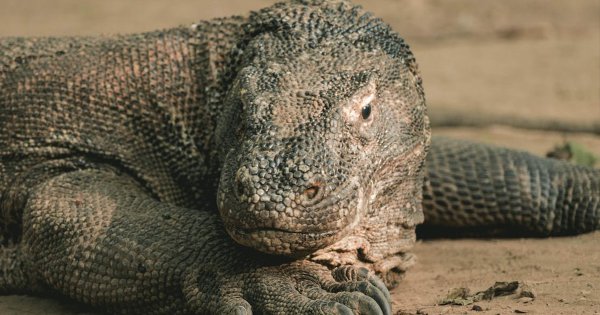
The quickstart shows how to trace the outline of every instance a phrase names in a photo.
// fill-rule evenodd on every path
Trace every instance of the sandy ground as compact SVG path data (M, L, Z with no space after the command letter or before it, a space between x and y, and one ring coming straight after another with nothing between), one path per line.
M561 0L373 0L356 1L384 19L411 44L421 68L432 115L451 112L473 117L503 117L586 126L600 125L600 0L565 1ZM534 314L600 314L600 232L574 237L542 239L476 240L437 240L420 242L414 249L420 260L401 285L392 292L395 311L411 314L513 314L523 312ZM241 13L268 5L274 1L179 0L175 1L141 0L120 1L60 0L0 0L0 36L86 35L136 32L190 23L201 19ZM566 140L579 142L600 156L600 136L588 133L541 132L503 126L494 125L483 128L437 128L434 133L508 146L542 154ZM486 289L497 281L515 281L527 283L537 295L534 300L504 297L488 302L477 302L484 312L476 312L469 306L436 306L451 288L468 287L474 292ZM0 314L83 314L85 310L76 305L51 299L21 296L0 297Z

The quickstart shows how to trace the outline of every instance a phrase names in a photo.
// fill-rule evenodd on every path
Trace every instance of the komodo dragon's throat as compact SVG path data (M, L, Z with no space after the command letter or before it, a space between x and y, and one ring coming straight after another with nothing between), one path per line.
M8 38L0 40L0 236L0 293L55 292L112 313L174 314L201 313L234 314L265 313L294 314L387 314L391 313L388 289L413 261L409 251L414 242L417 223L448 228L515 229L546 235L584 232L600 227L600 171L502 149L447 139L431 139L423 89L415 60L405 42L384 23L345 1L298 0L277 4L244 17L217 19L175 29L123 36L84 38Z

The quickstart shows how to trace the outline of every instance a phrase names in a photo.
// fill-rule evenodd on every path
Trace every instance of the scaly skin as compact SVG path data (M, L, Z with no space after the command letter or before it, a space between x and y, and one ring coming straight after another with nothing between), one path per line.
M557 160L540 158L524 152L471 143L466 141L439 138L435 138L427 160L426 177L424 183L424 209L426 225L423 230L435 234L451 232L461 236L467 233L494 235L533 235L542 236L575 234L600 229L600 170L577 166Z
M409 251L415 240L415 226L423 221L422 205L424 165L430 137L423 90L416 63L406 43L385 24L344 1L311 1L284 2L243 17L219 19L169 30L123 36L92 38L11 38L0 40L0 203L3 246L0 250L0 292L56 292L112 313L169 314L205 313L344 314L391 314L389 295L384 283L392 287L414 260ZM596 172L580 168L569 182L556 184L560 193L572 182L584 182L576 197L591 196L584 210L572 208L567 213L588 213L564 228L580 232L598 227L598 189ZM449 165L471 165L442 145L441 163L432 163L428 174L444 173ZM444 195L436 192L437 183L431 175L433 195L425 200L464 198L470 191ZM480 166L501 168L513 162L512 152L507 158ZM513 181L500 181L492 187L519 192ZM554 213L558 207L540 208L543 213ZM459 173L448 180L464 180ZM530 225L547 225L547 219Z

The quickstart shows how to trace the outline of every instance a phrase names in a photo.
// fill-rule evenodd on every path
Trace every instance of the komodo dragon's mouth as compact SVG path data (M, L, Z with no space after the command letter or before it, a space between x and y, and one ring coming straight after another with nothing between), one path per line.
M359 222L365 206L364 190L359 187L357 179L351 184L335 191L329 192L328 197L313 205L297 209L292 209L294 215L287 217L280 213L276 218L258 216L254 210L255 205L242 204L226 199L221 205L220 212L227 231L234 240L240 244L266 253L280 255L299 257L333 244L353 230Z
M251 247L257 250L271 254L283 255L297 257L304 256L321 248L326 244L332 243L339 239L347 229L315 232L303 232L291 231L274 228L263 228L243 229L227 228L229 234L240 244Z
M247 246L266 253L280 255L299 257L333 244L344 236L356 226L359 219L358 211L355 210L340 222L340 228L331 226L325 230L322 225L306 226L296 229L287 229L285 225L279 225L272 222L263 221L253 222L253 224L227 224L227 219L224 220L226 229L232 238L241 245Z

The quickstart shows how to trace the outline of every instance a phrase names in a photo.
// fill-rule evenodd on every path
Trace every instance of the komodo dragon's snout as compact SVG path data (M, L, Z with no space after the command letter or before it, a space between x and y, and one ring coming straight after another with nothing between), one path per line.
M429 137L429 129L424 117L424 101L418 75L407 55L395 56L383 48L391 43L399 46L399 41L386 42L384 37L359 40L336 35L313 42L305 38L290 38L289 34L276 31L257 36L249 45L251 50L227 96L233 109L225 115L229 124L221 130L223 167L218 196L218 206L228 232L237 242L268 253L301 256L332 244L350 234L364 236L368 241L372 238L359 228L366 221L382 221L382 228L389 224L397 215L382 215L380 207L374 208L380 192L389 188L399 189L398 203L406 199L417 200L420 192L402 189L401 183L419 175ZM408 209L419 213L421 208L410 203ZM406 201L396 208L405 208ZM276 47L289 47L286 51ZM370 222L369 228L378 226Z

